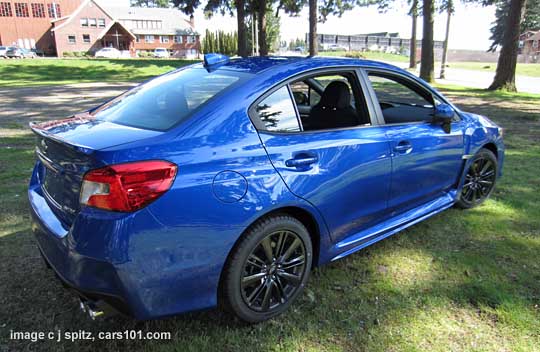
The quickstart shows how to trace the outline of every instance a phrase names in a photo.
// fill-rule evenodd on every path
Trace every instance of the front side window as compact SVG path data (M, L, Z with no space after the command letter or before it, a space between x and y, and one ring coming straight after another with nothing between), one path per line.
M68 43L70 44L74 44L76 43L76 39L75 35L69 35L68 38Z
M169 41L169 37L167 36L160 36L160 42L163 43L168 43Z
M81 17L80 22L81 27L88 27L88 18L82 18Z
M84 34L82 35L83 39L84 44L85 43L89 43L91 42L90 37L90 35L88 34Z
M195 43L196 41L196 37L194 36L187 36L187 43Z
M145 42L149 43L153 43L154 41L154 36L152 35L146 35L145 38Z
M88 21L90 27L97 27L97 20L94 18L89 18Z
M383 114L384 119L387 124L391 124L421 122L431 121L433 118L434 104L435 104L433 96L418 85L404 78L384 73L370 72L368 76L375 92Z
M174 41L175 43L179 43L179 44L183 43L183 37L181 35L177 35L175 36L174 37Z
M166 130L177 124L186 118L196 109L226 89L252 75L249 74L220 70L209 72L205 69L199 68L188 68L156 78L123 94L95 110L91 112L97 119L104 120L135 127L159 130Z
M100 28L104 28L105 26L105 20L104 18L100 18L99 20L98 18L98 25Z
M256 113L267 131L284 132L292 132L301 131L293 102L287 86L283 86L261 101L255 108Z

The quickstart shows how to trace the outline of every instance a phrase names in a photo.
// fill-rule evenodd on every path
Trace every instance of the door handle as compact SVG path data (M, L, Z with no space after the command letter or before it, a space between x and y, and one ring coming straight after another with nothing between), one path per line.
M305 167L315 163L318 161L318 157L301 157L297 158L289 159L285 161L285 165L288 167Z
M395 151L399 153L406 153L411 151L412 150L412 146L410 142L406 141L401 141L393 148L394 150Z

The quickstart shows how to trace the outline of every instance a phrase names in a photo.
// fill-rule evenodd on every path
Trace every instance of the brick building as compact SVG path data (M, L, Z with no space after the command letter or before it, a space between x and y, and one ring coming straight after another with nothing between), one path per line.
M55 54L55 44L54 37L50 30L52 26L52 22L61 18L75 11L81 3L81 0L0 0L0 45L13 45L29 49L34 47L42 50L49 54Z
M141 51L152 51L156 48L167 48L174 57L196 57L200 51L199 34L195 31L193 19L187 20L181 12L175 9L123 7L106 7L104 2L97 2L93 0L19 0L0 1L0 44L40 49L49 54L56 54L60 56L67 52L94 52L103 47L113 47L123 51L130 56L134 56Z
M534 62L538 62L540 59L540 30L536 31L528 31L520 35L520 53L523 57L524 63Z

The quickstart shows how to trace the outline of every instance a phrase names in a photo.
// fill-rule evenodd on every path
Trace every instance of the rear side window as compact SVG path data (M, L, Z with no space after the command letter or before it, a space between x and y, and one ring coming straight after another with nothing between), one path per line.
M236 83L246 78L249 74L223 70L218 70L210 72L202 68L189 68L156 78L123 94L95 110L90 112L98 119L139 128L158 130L167 130L185 119L196 109L221 92Z
M283 86L264 99L257 105L255 110L267 131L286 132L291 132L300 131L300 128L295 109L287 86Z

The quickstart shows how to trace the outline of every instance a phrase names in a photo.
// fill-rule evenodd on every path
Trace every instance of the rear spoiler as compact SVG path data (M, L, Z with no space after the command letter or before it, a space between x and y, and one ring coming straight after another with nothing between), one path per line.
M81 117L75 116L71 118L61 120L57 120L49 122L30 122L29 127L34 134L41 137L52 140L56 142L66 146L76 151L81 152L88 155L94 152L94 149L87 146L73 143L69 142L53 133L49 132L48 130L62 125L62 124L83 122L89 120Z

